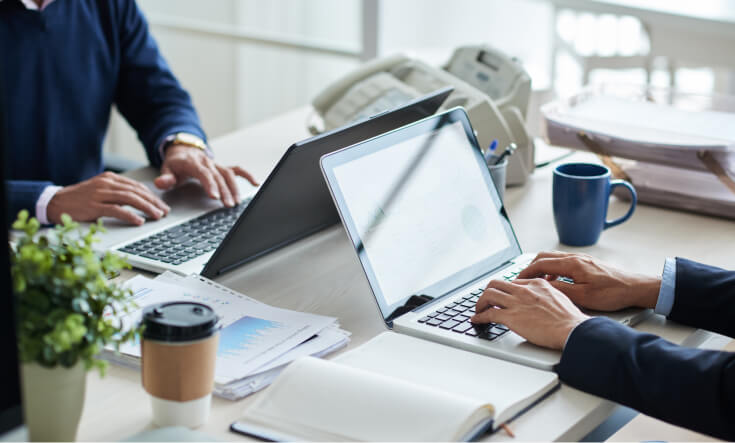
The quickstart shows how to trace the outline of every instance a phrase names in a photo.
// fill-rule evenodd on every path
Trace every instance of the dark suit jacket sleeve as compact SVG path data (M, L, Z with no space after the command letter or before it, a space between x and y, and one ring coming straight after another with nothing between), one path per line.
M115 101L120 112L137 132L146 149L150 163L157 167L162 163L158 149L167 136L180 132L190 133L207 140L188 94L181 86L160 53L156 43L149 31L146 21L134 0L117 0L118 11L119 41L121 56L119 78L115 95Z
M701 350L677 346L654 335L639 332L606 318L598 317L583 322L573 330L563 352L561 361L555 368L562 381L575 388L609 399L670 423L728 440L735 440L735 353Z
M7 180L6 183L7 189L6 189L9 207L8 214L9 221L14 221L19 211L23 209L27 209L31 216L35 216L35 211L36 203L41 194L46 187L53 185L53 183L44 181L35 181Z
M681 258L676 258L676 276L674 304L668 318L680 323L712 331L735 338L735 272L705 265Z

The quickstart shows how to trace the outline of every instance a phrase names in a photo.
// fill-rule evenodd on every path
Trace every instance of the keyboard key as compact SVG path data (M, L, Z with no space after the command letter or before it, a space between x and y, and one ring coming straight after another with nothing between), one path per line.
M506 326L501 324L496 324L496 327L505 331L507 331L510 329Z
M453 317L459 314L460 312L453 309L449 309L451 310L447 310L444 314L450 316L448 317Z
M470 323L466 322L465 323L461 323L453 328L452 330L459 333L463 333L469 330L470 329L472 329L472 325Z
M490 324L473 324L473 327L475 331L479 334L477 335L482 336L486 335L488 329L489 329L494 325Z
M478 335L477 331L473 328L469 328L465 333L465 335L476 337L478 336Z
M500 335L508 331L506 330L501 329L496 326L494 326L488 330L488 333L496 335Z
M443 314L436 316L435 318L441 322L448 320L451 318L450 316Z
M451 329L458 325L460 323L454 320L449 320L439 325L440 328L445 329Z
M439 309L435 312L439 313L443 313L448 309L444 308L440 308L442 309Z
M428 317L434 318L435 317L440 314L437 312L433 312L429 314L428 313Z
M477 295L482 294L483 290L484 289L478 289L476 290L475 290L471 292L470 291L470 295Z
M433 326L437 326L441 324L443 322L435 318L426 322L427 325Z
M469 316L465 315L458 315L460 316L454 317L454 320L461 321L459 322L464 322L469 320Z
M418 320L419 323L424 323L432 319L430 318L432 317L427 316L425 317L424 317Z
M455 306L454 310L460 313L461 313L467 310L468 308L468 307L461 305L457 305L459 306Z
M451 303L445 306L447 309L451 309L455 307L458 304L456 303Z
M471 308L475 307L476 303L474 302L468 301L464 301L461 306L468 307L466 308Z

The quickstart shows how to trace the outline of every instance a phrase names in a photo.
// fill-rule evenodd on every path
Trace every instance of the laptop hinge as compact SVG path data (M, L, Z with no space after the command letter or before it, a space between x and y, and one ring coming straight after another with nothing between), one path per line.
M434 298L427 295L422 294L420 295L412 295L403 306L401 306L396 309L385 319L386 323L392 323L392 320L408 312L412 311L429 302Z
M495 273L506 267L511 265L515 262L511 259L484 273L472 280L474 281L482 279L487 276ZM431 301L438 301L449 295L454 293L461 288L465 287L473 283L472 282L468 282L464 284L454 288L439 296ZM413 310L417 309L422 306L416 306Z
M455 292L462 287L468 286L472 282L468 282L453 289L439 296L434 298L427 295L412 295L403 306L400 307L393 311L385 320L386 324L392 329L393 320L408 312L412 312L429 304L437 303L445 297ZM511 265L515 262L511 259L482 274L473 280L474 281L481 279L488 275L495 273L502 269Z

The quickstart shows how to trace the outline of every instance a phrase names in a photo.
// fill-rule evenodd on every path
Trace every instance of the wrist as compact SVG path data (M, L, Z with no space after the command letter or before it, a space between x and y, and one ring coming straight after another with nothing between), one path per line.
M66 188L60 187L54 194L48 202L46 208L46 218L49 224L56 224L61 222L61 216L64 211L63 204L63 196Z
M654 309L656 307L661 286L661 277L656 277L642 276L637 278L632 282L632 286L630 289L631 294L635 295L632 305L637 307Z
M203 152L208 156L211 156L211 151L205 141L201 138L193 134L182 132L181 132L168 136L164 141L160 149L161 149L162 157L166 157L171 148L183 146L199 150Z
M208 156L206 152L196 147L190 145L180 144L170 144L166 149L164 153L163 159L164 163L168 158L174 157L178 155L198 155L200 154L206 157Z
M568 341L571 335L578 325L591 318L591 317L584 314L580 312L580 314L573 319L563 328L560 341L557 348L558 350L562 350L565 348Z

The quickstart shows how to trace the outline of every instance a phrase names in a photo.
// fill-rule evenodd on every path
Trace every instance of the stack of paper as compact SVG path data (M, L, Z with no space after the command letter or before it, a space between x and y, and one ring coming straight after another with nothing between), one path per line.
M551 144L589 150L589 146L579 137L580 132L587 134L607 155L690 169L706 170L705 166L697 157L698 151L710 151L729 172L735 172L735 113L709 110L695 111L677 108L672 106L608 95L600 95L593 92L585 92L568 100L547 104L543 108L546 137Z
M215 395L230 399L238 399L264 388L294 359L304 356L322 357L348 344L350 334L340 328L336 318L276 308L236 292L196 275L183 277L170 273L165 273L153 280L139 275L125 283L132 291L138 309L120 318L125 328L140 322L143 308L152 304L182 300L199 302L209 305L221 317L221 327L215 374ZM136 368L140 366L140 344L136 342L121 346L119 353L107 348L102 356L113 362Z
M735 178L735 98L691 96L671 90L668 94L674 104L650 101L650 90L618 92L616 87L600 86L588 89L573 97L546 105L542 109L547 140L554 145L586 150L613 157L636 188L639 202L660 206L731 218L735 218L735 193L725 185Z
M664 207L683 209L688 211L735 219L735 193L731 192L716 176L709 172L689 170L640 162L621 162L624 171L630 178L636 187L639 201ZM620 194L624 199L628 196L627 191Z

